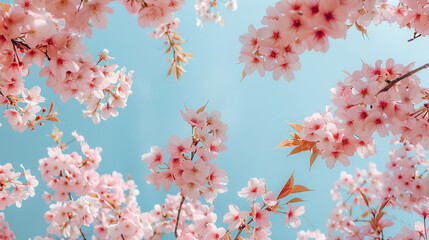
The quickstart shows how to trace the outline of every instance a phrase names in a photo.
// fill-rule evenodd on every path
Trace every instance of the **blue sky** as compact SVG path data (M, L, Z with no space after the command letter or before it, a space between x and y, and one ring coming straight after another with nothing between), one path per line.
M351 28L346 40L330 41L330 49L326 54L311 52L301 55L302 68L295 76L296 80L291 83L281 80L275 83L270 74L263 78L256 74L250 75L240 82L243 65L237 61L241 47L237 37L247 32L249 23L259 27L267 6L274 5L275 0L238 0L238 11L232 12L222 9L225 25L206 23L203 29L195 26L194 1L187 1L185 6L177 15L181 20L181 27L178 31L186 41L183 45L185 51L193 53L194 57L186 67L187 71L177 83L172 77L166 78L169 64L163 43L148 37L148 30L138 26L136 17L130 15L117 3L111 4L116 13L108 16L110 26L103 30L95 30L92 39L85 40L90 53L95 55L105 48L109 49L115 63L135 72L133 90L128 102L128 107L119 110L119 116L95 126L90 119L83 119L81 111L83 106L72 99L65 104L45 86L45 80L38 77L38 69L34 69L26 81L27 86L42 85L42 93L48 101L54 100L62 123L55 125L64 132L64 140L72 139L70 133L74 130L83 135L92 147L99 146L103 148L100 173L120 172L125 176L129 173L138 185L141 193L138 199L143 210L150 210L155 203L163 202L166 194L145 183L144 177L148 172L147 165L141 162L141 155L149 151L152 145L166 147L170 135L189 137L190 129L179 114L185 105L195 109L210 101L207 110L217 109L229 127L227 145L229 149L217 159L218 166L227 170L229 178L228 192L218 196L215 205L219 226L229 203L235 203L243 209L248 209L247 201L238 197L237 193L251 177L265 178L269 190L278 193L294 170L296 183L316 191L301 194L309 221L302 219L303 224L300 230L312 229L311 224L323 230L330 210L336 205L331 200L329 191L343 169L352 173L355 167L367 168L369 159L353 158L349 168L338 165L332 170L327 169L324 162L318 159L309 173L309 153L304 153L286 157L288 150L274 148L287 136L290 129L287 123L301 123L304 118L315 112L323 111L329 103L330 89L345 77L343 70L352 72L361 68L361 61L372 64L378 59L386 60L391 57L403 65L416 61L416 67L428 62L429 45L427 39L421 38L410 43L406 41L413 36L410 30L384 24L376 28L371 26L368 31L369 39L363 39L360 32ZM11 130L7 122L2 120L0 147L2 158L0 165L10 161L17 168L21 162L40 180L35 197L24 201L22 208L10 207L5 211L7 220L19 240L45 234L47 225L42 218L48 207L40 197L46 188L37 169L39 159L47 156L46 148L55 145L46 135L50 133L53 125L49 123L33 132L19 133ZM284 225L284 215L273 217L272 239L294 239L297 231ZM370 158L383 170L388 150L387 139L377 139L378 156ZM429 76L426 71L418 75L423 79ZM177 193L177 189L173 187L169 193ZM77 150L78 144L72 144L72 148Z

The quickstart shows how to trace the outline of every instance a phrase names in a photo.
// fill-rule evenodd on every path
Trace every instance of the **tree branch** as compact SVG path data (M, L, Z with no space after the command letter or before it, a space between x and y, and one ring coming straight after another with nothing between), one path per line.
M84 240L88 240L87 239L84 234L81 227L80 229L79 227L80 232L83 237Z
M400 81L408 77L409 77L418 72L429 67L429 63L428 63L424 65L405 74L393 80L386 86L377 93L377 95L383 92L385 92L389 90L394 85Z
M176 220L175 231L174 231L176 239L178 236L177 230L178 228L178 224L180 219L181 209L182 211L182 206L184 202L185 198L185 196L182 196L180 204L178 211L178 212Z
M415 32L413 36L413 38L409 39L408 42L410 42L422 36L420 33Z

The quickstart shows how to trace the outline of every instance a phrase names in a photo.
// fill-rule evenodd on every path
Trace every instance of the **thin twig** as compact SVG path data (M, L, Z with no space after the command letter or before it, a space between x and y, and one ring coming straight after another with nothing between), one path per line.
M81 227L80 229L79 227L80 232L83 237L84 240L88 240L87 239L84 234Z
M177 217L176 220L175 231L174 231L176 239L178 236L178 235L177 231L180 218L181 210L182 210L182 206L184 202L185 198L185 196L182 196L180 204L178 211Z
M422 36L420 33L415 32L413 38L409 39L408 42L410 42Z
M312 229L315 230L316 230L316 227L315 226L305 214L304 213L303 217L309 224Z
M238 238L246 226L243 224L240 228L240 229L235 238L234 239L234 240L238 240ZM246 223L248 224L252 222L253 220L253 218L252 218Z
M385 92L389 90L394 85L400 81L408 77L409 77L418 72L429 67L429 63L428 63L424 65L403 75L393 80L386 86L377 93L377 95L383 92Z

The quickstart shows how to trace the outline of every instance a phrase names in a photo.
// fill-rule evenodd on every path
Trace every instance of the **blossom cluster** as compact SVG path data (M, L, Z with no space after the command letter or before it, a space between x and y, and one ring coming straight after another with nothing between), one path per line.
M226 185L228 180L225 170L217 168L217 165L210 162L217 158L219 153L226 151L227 147L223 144L227 139L226 135L227 125L221 121L221 116L219 112L214 111L210 114L204 111L205 106L196 111L193 109L186 109L186 112L181 111L182 117L192 128L192 137L181 139L177 136L171 136L167 148L167 153L171 157L166 161L163 148L155 146L151 147L150 153L147 153L142 156L142 161L149 164L150 174L146 176L147 182L155 185L159 191L162 184L166 193L174 182L181 192L181 195L193 200L199 199L200 195L204 195L207 202L212 202L216 198L217 194L227 191Z
M5 240L11 240L15 239L15 235L14 233L9 227L8 223L5 220L4 222L5 218L4 213L0 212L0 239Z
M238 237L243 229L248 229L246 231L249 235L247 239L271 239L267 237L272 233L270 229L272 225L270 219L271 213L278 214L285 214L285 224L289 227L298 228L301 224L300 216L305 212L304 206L293 206L292 203L303 201L298 198L291 199L285 203L281 203L281 200L293 193L309 190L305 188L299 189L304 186L297 185L293 185L293 177L292 175L279 195L267 190L264 179L251 178L248 183L248 186L242 189L238 194L239 196L248 200L251 208L251 212L242 211L234 204L230 204L229 207L230 212L224 215L224 222L228 224L229 229L228 232L238 229L239 231ZM255 222L255 227L249 227L249 224L253 221ZM262 204L257 201L261 196ZM287 211L283 211L285 205L287 205Z
M138 24L143 28L149 27L156 28L160 26L168 24L172 22L174 18L174 13L181 9L186 0L120 0L121 4L125 6L128 12L133 15L138 15Z
M50 204L49 209L44 216L46 221L50 224L47 230L48 235L44 238L39 237L35 239L49 239L53 236L62 237L69 239L76 239L80 236L94 236L98 239L142 239L151 234L152 230L148 222L142 220L142 216L136 198L139 194L137 187L131 179L124 180L122 174L115 172L108 174L101 175L96 171L101 160L100 152L103 150L99 147L92 149L85 141L83 137L74 132L72 137L79 142L83 157L76 152L67 154L62 151L69 146L60 143L62 133L58 132L52 136L59 146L47 149L49 157L39 160L39 169L42 174L42 178L47 182L47 186L53 190L53 194L46 192L42 195L47 203L54 202ZM86 233L85 229L92 226L92 230Z
M195 7L198 18L197 19L197 26L203 26L203 21L211 21L216 23L220 23L220 25L223 25L223 19L218 9L218 1L216 0L196 0L196 2ZM225 3L225 7L230 10L235 11L237 8L237 0L230 0Z
M26 170L21 166L24 170L23 173L18 172L14 169L10 163L5 164L0 166L0 210L4 210L8 206L14 204L18 207L21 207L22 201L29 197L33 197L35 194L34 188L39 184L37 180L32 174L31 176L30 170ZM25 178L25 183L21 182L24 180L21 178Z
M225 131L227 127L220 119L220 114L214 110L210 115L206 113L203 107L196 111L189 109L181 115L192 127L194 145L190 144L193 140L171 141L166 151L173 156L171 160L175 167L166 171L174 169L183 173L175 178L177 182L186 181L188 175L193 176L194 186L200 183L199 175L215 168L210 175L204 176L208 185L192 191L187 191L187 186L182 187L180 194L167 196L164 204L156 204L151 211L142 213L136 198L139 194L137 187L130 177L124 180L122 175L116 172L101 175L97 172L101 159L101 147L91 148L82 136L73 131L73 139L64 145L61 140L64 134L55 128L50 136L58 145L48 149L48 156L39 160L39 169L43 179L52 191L43 193L42 197L49 206L49 210L44 213L44 220L49 223L46 236L32 238L36 240L68 239L122 239L161 239L164 235L174 233L179 240L218 240L231 237L233 232L237 232L237 237L246 233L249 237L241 239L269 239L271 223L270 214L285 214L285 224L294 228L299 227L301 223L299 216L305 212L304 207L291 205L303 201L299 198L292 198L282 204L281 200L295 193L310 191L305 186L294 185L293 174L278 195L268 191L264 179L251 178L244 188L237 194L241 197L247 199L250 205L250 211L242 211L234 204L229 205L230 211L224 215L223 222L228 225L228 229L216 225L217 216L214 212L213 200L217 193L227 190L224 186L227 180L226 173L217 169L215 163L203 172L199 172L200 161L208 161L217 157L219 149L227 149L220 143L226 141ZM147 163L152 173L148 179L154 179L154 175L163 174L155 170L164 162L164 156L160 148L152 147L152 152L142 156ZM80 152L65 153L71 144L76 141L80 144ZM26 184L32 186L38 185L34 178L26 170L24 174L32 184ZM193 145L190 157L177 155ZM199 195L205 194L209 206L199 202ZM193 168L180 169L181 163L186 167L185 161L194 164ZM1 172L7 172L11 169L9 163L3 167ZM14 189L21 189L16 178L13 182ZM167 190L172 183L162 182ZM1 186L12 186L5 180ZM198 156L199 160L193 163L193 156ZM14 239L13 233L9 233L9 239ZM198 149L208 150L201 154ZM2 226L8 229L6 222ZM283 210L287 204L287 211Z
M85 53L86 48L82 41L82 33L91 36L91 30L89 21L99 29L107 26L105 13L112 10L104 5L111 1L87 1L79 5L79 1L41 1L19 0L15 6L11 7L8 11L0 10L0 48L1 52L0 63L0 104L9 108L4 111L4 117L8 119L13 129L23 131L28 127L34 128L35 124L43 125L42 121L59 121L55 118L56 112L51 112L46 116L42 116L46 109L39 115L41 108L39 104L43 103L45 99L40 95L41 89L38 85L30 89L25 88L24 77L28 76L30 67L34 64L41 68L39 77L47 77L46 85L54 90L54 93L61 95L61 100L65 102L73 97L88 107L83 112L85 117L91 116L96 124L100 121L99 112L101 112L101 118L106 119L110 116L117 116L116 108L125 106L130 92L132 72L126 73L124 69L115 72L118 66L116 64L99 66L100 62L109 60L108 51L104 49L100 54L97 63L91 54Z
M328 167L332 169L337 161L346 166L350 164L349 158L357 152L363 159L376 153L373 135L376 131L380 137L386 137L391 133L395 136L399 136L401 141L406 141L414 145L421 144L425 150L429 148L428 97L429 90L420 86L420 81L417 76L408 74L413 66L413 63L406 66L394 63L393 59L388 59L383 68L381 59L377 61L374 66L364 63L362 69L348 74L345 80L338 82L337 87L331 90L332 94L331 100L337 108L334 112L335 116L329 111L322 113L316 113L304 119L302 128L299 134L295 139L299 138L303 145L310 146L324 158ZM393 85L390 83L401 77L400 81Z
M168 195L164 204L160 205L155 205L154 210L147 213L143 213L144 219L148 221L154 230L152 239L159 239L165 234L176 233L179 240L194 240L201 239L208 240L231 239L234 235L243 239L269 239L271 225L270 218L271 213L281 213L286 215L285 223L295 228L299 227L301 222L299 218L304 212L304 206L292 206L292 202L296 200L291 200L287 203L288 207L287 212L282 212L280 200L273 192L267 192L264 179L259 179L253 178L248 181L248 186L242 189L238 194L239 196L248 199L251 211L241 211L236 204L229 204L229 211L223 216L223 222L228 225L227 229L216 226L217 215L214 211L214 205L211 206L202 204L197 200L192 201L188 199L181 198L180 195ZM244 232L249 236L245 238L241 236ZM257 201L260 196L263 204L257 202Z
M419 221L415 222L414 229L403 227L399 233L388 239L426 239L426 219L429 214L429 209L427 208L429 192L428 183L429 178L426 173L429 162L425 157L426 154L421 146L405 143L398 149L392 149L389 154L389 161L386 165L387 171L382 172L378 171L374 163L369 163L369 170L355 169L355 177L343 171L340 177L331 193L333 200L338 201L337 205L332 211L326 224L329 239L356 239L375 238L380 237L383 233L383 229L394 225L394 218L390 215L386 214L387 208L394 209L398 209L409 213L413 212L417 213L424 222ZM311 232L308 233L302 232L297 235L302 237L298 239L309 239ZM326 239L323 234L319 234L315 239ZM364 212L356 211L356 206L363 207ZM400 143L396 139L395 143Z
M265 26L257 30L253 25L249 25L249 33L242 35L239 40L243 44L239 61L245 63L243 75L252 74L256 69L263 78L266 71L273 72L273 80L278 80L282 77L288 81L294 80L294 72L300 69L299 55L307 51L315 51L326 52L329 47L329 38L337 39L346 37L347 30L353 25L366 36L366 28L372 22L376 25L384 21L391 23L397 22L400 27L409 27L415 30L414 38L429 35L429 26L427 22L429 18L427 1L411 0L400 0L396 6L390 4L383 0L366 1L320 0L309 1L301 0L279 0L274 7L268 7L261 23Z
M326 235L320 232L320 230L310 231L307 230L307 231L300 230L297 234L297 240L307 240L311 239L320 240L327 240Z
M165 192L169 190L173 181L180 190L181 201L177 212L163 214L163 222L159 223L166 233L171 233L175 224L174 232L177 239L186 240L202 239L209 240L231 238L233 232L237 230L236 240L244 231L249 234L248 238L241 237L240 239L269 239L271 223L270 218L271 213L286 215L285 224L296 228L300 226L301 222L299 218L305 211L303 206L292 206L292 203L303 201L298 198L294 198L285 203L279 201L294 193L309 191L306 187L293 184L293 176L291 176L279 195L267 191L264 179L251 178L248 183L238 194L241 198L246 198L250 205L250 211L241 211L236 204L229 204L229 212L224 215L223 222L228 224L228 230L216 227L217 215L213 212L214 206L203 206L190 216L185 212L184 219L180 218L182 209L185 202L197 202L200 196L204 196L206 202L213 204L217 194L226 191L226 184L228 179L224 170L218 169L216 164L209 163L218 157L218 153L223 152L227 149L223 144L227 139L226 135L227 125L221 121L221 114L215 110L208 114L203 106L196 111L192 109L186 109L186 112L181 111L182 118L191 126L192 137L181 140L178 136L172 136L167 147L167 153L171 156L166 164L164 152L162 148L155 146L151 147L151 151L142 156L143 162L147 163L151 173L145 177L147 182L156 186L158 191L163 184ZM173 206L177 208L178 196L176 196ZM287 205L287 212L282 211L284 205ZM253 221L256 226L249 227ZM159 212L166 212L157 207ZM194 223L186 225L186 221ZM256 202L261 197L261 203ZM159 231L157 235L164 234Z

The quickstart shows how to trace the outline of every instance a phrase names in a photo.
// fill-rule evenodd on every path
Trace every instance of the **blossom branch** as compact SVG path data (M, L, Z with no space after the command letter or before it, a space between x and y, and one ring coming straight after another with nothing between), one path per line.
M379 91L377 94L388 91L394 85L400 81L411 76L416 73L420 71L429 67L429 63L428 63L424 65L403 75L389 82L389 84Z
M420 33L415 32L413 36L413 38L409 39L408 42L410 42L422 36Z
M79 228L81 234L84 240L88 240L87 239L82 230L82 228Z
M175 232L175 236L177 239L178 235L177 230L178 228L178 224L180 219L181 209L182 211L182 206L184 202L185 198L186 197L182 196L180 204L177 215L175 229L174 234Z

